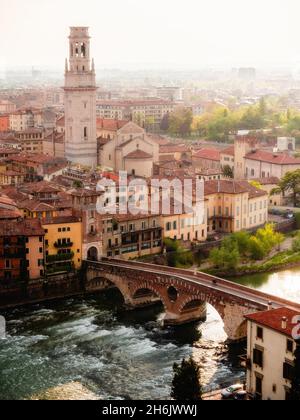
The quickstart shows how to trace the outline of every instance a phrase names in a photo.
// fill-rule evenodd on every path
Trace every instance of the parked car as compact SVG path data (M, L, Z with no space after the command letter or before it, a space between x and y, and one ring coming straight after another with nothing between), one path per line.
M234 400L247 400L248 398L248 393L246 391L242 390L240 391L238 391L234 396Z
M288 219L293 219L294 217L294 213L291 211L287 211L284 215L285 218Z
M243 385L241 384L235 384L223 390L222 389L221 395L223 399L227 399L232 398L240 391L243 391Z

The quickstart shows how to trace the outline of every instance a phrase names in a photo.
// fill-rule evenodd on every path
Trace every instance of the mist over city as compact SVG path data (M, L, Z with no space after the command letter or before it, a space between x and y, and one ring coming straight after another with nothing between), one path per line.
M84 0L0 0L0 278L0 400L94 400L98 415L135 417L154 415L195 417L200 414L199 401L300 400L300 33L298 0L249 1L191 0Z

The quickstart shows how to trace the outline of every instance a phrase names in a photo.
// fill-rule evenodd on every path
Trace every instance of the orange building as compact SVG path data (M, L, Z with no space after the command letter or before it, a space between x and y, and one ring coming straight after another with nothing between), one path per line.
M39 220L0 220L0 282L6 284L12 281L23 281L29 279L37 279L44 276L44 231Z
M0 115L0 132L4 132L9 131L10 124L9 117L8 115Z

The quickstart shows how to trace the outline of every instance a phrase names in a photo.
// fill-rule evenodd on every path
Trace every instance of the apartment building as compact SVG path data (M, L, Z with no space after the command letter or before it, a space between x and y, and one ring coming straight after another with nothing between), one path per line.
M255 188L246 181L222 180L213 180L205 182L204 186L206 207L207 209L208 233L219 232L233 233L241 230L254 228L265 224L268 220L268 192Z
M130 214L124 215L115 215L114 217L106 218L103 224L103 255L110 257L119 257L127 260L147 255L157 254L162 251L163 243L163 229L160 216L144 215L140 214L135 216Z
M16 110L16 106L13 102L6 100L0 100L0 114L7 114L15 111Z
M31 128L29 129L25 129L22 131L16 132L15 135L18 140L20 145L23 152L28 153L39 154L43 153L44 130L35 128Z
M58 272L76 270L81 269L82 259L82 223L81 219L73 216L63 216L59 217L55 217L50 219L42 219L42 225L45 232L45 258L46 274L52 274Z
M164 116L168 113L174 112L174 103L170 101L161 99L146 99L144 100L136 100L114 101L113 100L97 101L96 107L97 113L97 117L108 119L131 120L141 126L153 126L153 128L159 126Z
M44 231L39 220L32 220L17 219L13 220L0 220L0 283L9 285L10 282L24 281L28 279L37 279L44 276Z
M9 116L8 114L3 114L5 115L0 115L0 132L5 132L9 131L10 127Z
M245 360L245 365L247 369L247 391L252 394L256 394L257 398L264 400L289 400L289 396L293 377L294 367L294 352L296 348L296 343L293 337L293 330L296 326L295 317L299 317L298 312L285 308L281 308L252 314L246 316L247 324L247 356Z

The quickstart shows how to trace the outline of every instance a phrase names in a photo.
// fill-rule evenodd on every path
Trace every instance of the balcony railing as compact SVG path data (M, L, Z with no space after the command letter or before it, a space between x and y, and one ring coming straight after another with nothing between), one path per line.
M48 255L46 258L46 263L49 264L54 264L58 262L65 262L70 261L73 259L74 255L73 251L72 253L62 254L52 255Z
M56 242L54 244L55 249L56 248L71 248L73 246L73 242L60 243Z

